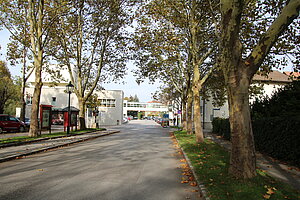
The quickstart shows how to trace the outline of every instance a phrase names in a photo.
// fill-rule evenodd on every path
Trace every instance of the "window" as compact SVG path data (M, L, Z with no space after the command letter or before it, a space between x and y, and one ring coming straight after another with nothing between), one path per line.
M27 104L31 105L32 103L32 96L28 95L26 95L26 104Z
M56 104L56 97L52 97L51 105L55 106Z
M100 107L116 107L116 100L114 99L99 99L100 101Z

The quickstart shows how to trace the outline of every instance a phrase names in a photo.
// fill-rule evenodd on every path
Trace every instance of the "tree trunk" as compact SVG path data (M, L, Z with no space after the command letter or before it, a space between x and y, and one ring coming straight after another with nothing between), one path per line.
M21 107L20 120L24 122L25 122L25 117L26 113L25 109L26 111L26 104L24 96L25 94L25 86L24 89L22 85L22 91L20 100L21 102Z
M24 122L25 122L25 118L26 110L25 112L26 107L25 96L25 88L27 79L26 78L26 63L27 53L27 49L24 44L23 55L23 59L22 63L23 61L22 72L22 76L21 93L21 99L20 97L21 107L20 120ZM26 29L24 28L23 34L24 32L24 36L25 38L25 33Z
M256 166L255 149L253 136L251 122L249 102L249 92L250 81L245 77L240 79L240 81L238 77L230 77L235 81L231 81L227 88L228 92L229 108L230 121L231 131L231 138L232 146L229 172L236 177L241 178L251 178L256 176Z
M183 100L182 105L182 109L181 120L182 126L184 131L187 131L187 108L186 110L187 106L186 100Z
M193 101L193 96L192 89L189 89L188 93L187 106L187 134L193 134L193 122L192 117Z
M28 1L29 11L30 33L30 38L31 42L32 50L34 54L35 79L35 85L32 102L31 115L31 122L29 133L29 137L37 137L39 134L38 118L39 110L40 99L42 84L43 86L42 80L43 54L43 29L42 31L44 15L43 13L44 11L44 1L39 1L35 6L35 2L31 0ZM34 9L37 7L37 10Z
M23 72L22 77L23 75L22 79L21 92L20 103L21 101L21 107L20 120L24 122L25 122L25 114L26 110L25 112L26 107L25 96L25 82L26 84L25 75L25 67L23 64L22 74Z
M42 85L42 84L41 80L40 82L36 82L35 88L34 90L32 102L31 113L29 136L32 137L37 137L39 134L39 128L38 119L39 109L40 97ZM40 123L42 123L41 121Z
M195 130L196 140L197 143L201 143L204 142L204 138L203 131L202 127L201 122L200 101L200 97L199 88L195 86L193 87L194 103L194 113L193 118L194 126Z
M82 130L86 129L85 116L85 110L86 112L85 106L86 108L85 104L85 100L84 102L83 98L78 98L79 108L80 109L79 114L79 129Z

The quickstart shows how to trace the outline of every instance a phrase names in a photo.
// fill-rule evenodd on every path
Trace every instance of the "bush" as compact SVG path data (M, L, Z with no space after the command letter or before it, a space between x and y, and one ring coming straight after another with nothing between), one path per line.
M219 118L214 118L212 122L213 128L213 133L217 134L217 135L221 136L225 139L230 140L230 125L228 117L227 119Z
M295 165L300 166L300 139L299 135L300 125L300 118L290 118L288 121L284 118L277 117L273 118L267 118L253 121L252 124L256 150L261 151L259 152L265 153L274 158L278 159L282 161L286 161Z

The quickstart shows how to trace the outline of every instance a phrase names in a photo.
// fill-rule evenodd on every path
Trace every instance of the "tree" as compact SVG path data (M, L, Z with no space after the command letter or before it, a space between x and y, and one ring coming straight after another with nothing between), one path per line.
M254 75L259 69L264 67L263 64L273 47L275 47L279 37L287 30L289 26L299 14L300 4L300 0L280 1L271 1L268 3L263 1L223 0L220 1L221 17L220 29L221 33L219 45L221 50L220 57L220 64L222 68L226 84L229 106L232 146L229 172L236 177L245 178L250 178L256 175L255 153L249 106L249 89L251 81ZM271 24L267 23L274 18Z
M171 83L176 90L182 95L183 129L187 129L186 111L187 93L190 89L191 71L191 67L187 61L188 55L186 49L187 49L185 36L180 28L176 27L180 21L176 21L177 17L171 16L172 12L176 12L167 1L151 1L141 6L137 14L137 26L134 39L135 62L139 67L136 72L137 76L137 81L140 82L145 78L149 78L150 82L154 82L158 79L167 85ZM174 3L181 7L178 8L182 10L182 5L176 1ZM190 124L193 121L188 120ZM172 24L173 21L175 25Z
M20 91L21 91L20 99L21 109L20 120L23 121L25 120L26 103L25 100L25 91L26 83L29 77L30 77L34 70L33 66L28 66L27 62L32 59L32 55L29 51L30 44L28 28L28 21L26 17L27 15L27 9L22 6L20 6L18 11L24 17L23 22L21 19L17 28L19 30L15 32L10 38L10 42L7 49L8 49L7 56L9 61L12 66L15 66L19 64L22 65L22 71L21 69L22 75L20 80L21 82L21 87Z
M99 82L116 80L124 75L128 58L128 51L127 47L129 43L126 34L126 28L131 22L129 10L133 3L129 1L115 0L103 0L79 1L74 1L66 10L67 14L57 19L56 30L53 34L54 39L51 46L60 48L53 49L52 54L59 63L63 66L67 66L71 80L75 87L75 93L78 99L80 112L79 114L80 122L80 129L86 129L85 118L86 103L96 88L99 88Z
M0 62L0 83L1 81L0 88L0 113L4 113L5 107L9 104L7 104L9 100L12 100L16 98L18 93L16 91L17 88L15 84L14 84L10 73L5 62L1 61Z
M137 54L138 63L140 67L139 70L140 77L150 77L150 79L161 78L166 84L169 80L182 95L183 107L183 127L187 130L188 134L192 134L193 120L194 122L197 142L203 142L203 133L201 125L200 100L200 91L212 71L212 64L204 63L213 52L214 30L212 17L207 11L210 7L209 1L199 1L195 0L183 1L172 1L168 0L160 1L153 0L144 6L139 23L141 25L136 34L136 46L138 47ZM192 119L192 108L194 105L194 119Z
M38 127L38 118L41 89L43 84L42 81L42 69L46 67L44 62L47 55L47 50L49 39L49 32L52 28L53 22L56 18L60 10L61 5L55 8L55 2L48 0L39 0L17 1L11 1L3 0L0 12L0 17L1 25L5 27L11 34L14 40L17 40L25 46L27 46L26 42L27 40L20 36L25 29L28 34L28 38L30 42L28 48L32 55L33 59L33 63L35 79L35 85L32 102L31 113L31 124L29 132L29 136L35 137L39 134Z

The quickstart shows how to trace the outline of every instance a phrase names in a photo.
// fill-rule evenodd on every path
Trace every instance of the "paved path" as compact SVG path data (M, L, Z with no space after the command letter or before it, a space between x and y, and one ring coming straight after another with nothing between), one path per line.
M103 137L55 150L37 154L21 159L0 163L0 199L10 200L9 199L35 200L45 199L49 200L54 199L74 200L78 199L125 200L172 200L199 199L199 194L193 191L197 188L181 183L182 173L178 156L169 136L168 129L163 128L151 121L132 121L128 124L121 126L123 132Z

